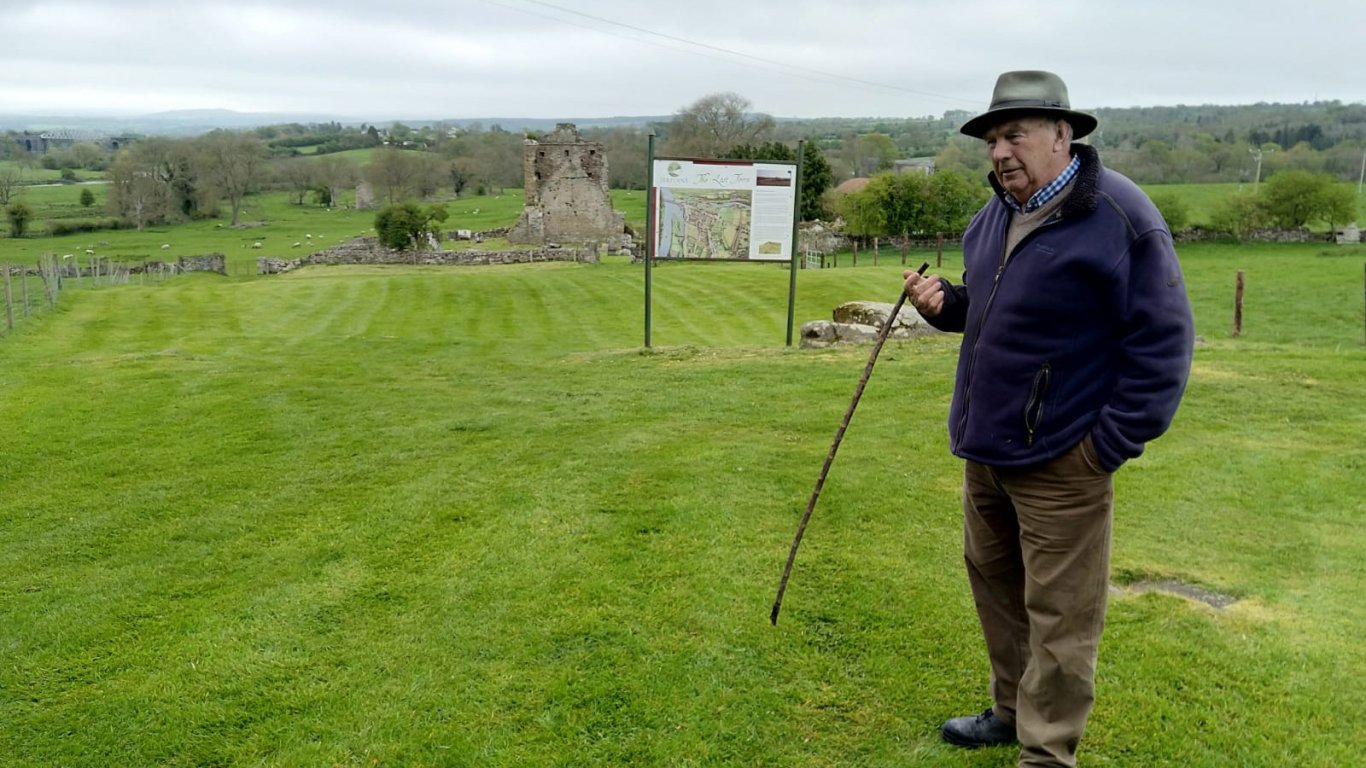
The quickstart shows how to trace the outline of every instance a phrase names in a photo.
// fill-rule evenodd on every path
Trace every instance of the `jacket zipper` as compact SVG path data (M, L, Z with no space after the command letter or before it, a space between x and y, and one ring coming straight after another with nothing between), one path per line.
M1043 401L1048 388L1051 376L1051 365L1045 361L1041 366L1034 380L1029 398L1026 403L1024 413L1024 418L1026 430L1026 447L1032 446L1037 429L1042 420L1043 410Z
M969 359L964 373L963 400L959 422L954 442L961 446L966 427L970 397L970 384L980 344L980 339L987 314L998 291L1001 279L1012 254L1005 251L1005 236L1009 229L1010 221L1008 216L1003 226L1001 259L993 280L993 286L986 303L980 312ZM1041 231L1061 220L1061 216L1055 213L1016 245L1016 254Z

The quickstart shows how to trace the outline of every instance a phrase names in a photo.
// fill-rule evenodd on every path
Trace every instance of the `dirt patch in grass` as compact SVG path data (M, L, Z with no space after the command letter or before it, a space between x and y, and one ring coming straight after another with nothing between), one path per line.
M1115 586L1115 590L1122 594L1140 594L1150 592L1169 594L1206 604L1220 611L1238 602L1238 598L1232 595L1221 593L1175 579L1140 581L1121 586Z

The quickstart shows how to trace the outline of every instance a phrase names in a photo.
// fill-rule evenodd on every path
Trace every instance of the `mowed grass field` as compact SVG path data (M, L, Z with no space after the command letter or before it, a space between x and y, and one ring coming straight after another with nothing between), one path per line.
M958 339L941 336L887 346L816 508L776 629L766 619L793 531L869 351L783 348L788 273L771 265L665 264L654 270L654 350L642 349L642 268L611 259L605 264L462 268L312 268L271 279L190 275L157 284L73 290L0 342L0 763L15 766L624 766L1014 766L1014 749L961 752L938 742L941 721L988 706L986 662L960 558L959 462L948 454L945 425ZM1366 703L1354 682L1365 676L1366 408L1362 406L1364 249L1315 246L1183 248L1200 335L1191 385L1173 430L1117 475L1115 584L1172 578L1239 599L1223 611L1168 594L1116 591L1101 652L1097 703L1081 753L1083 765L1348 766L1366 752ZM797 321L825 318L840 301L895 297L901 267L801 271ZM1248 276L1244 337L1230 339L1235 270ZM944 274L958 275L957 254L947 254Z

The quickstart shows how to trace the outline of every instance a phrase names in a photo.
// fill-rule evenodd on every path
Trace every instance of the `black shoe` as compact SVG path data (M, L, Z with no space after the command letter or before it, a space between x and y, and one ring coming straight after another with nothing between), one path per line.
M944 741L957 746L967 748L975 748L987 746L1008 745L1018 743L1014 726L1005 724L995 716L991 708L978 715L953 718L945 722L941 729L941 735Z

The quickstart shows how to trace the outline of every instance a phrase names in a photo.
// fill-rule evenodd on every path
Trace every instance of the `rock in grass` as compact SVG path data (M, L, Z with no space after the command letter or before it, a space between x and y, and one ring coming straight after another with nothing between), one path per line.
M835 344L863 344L875 342L892 311L894 304L864 301L855 301L842 304L833 311L833 321L815 321L804 324L800 332L800 347L805 348L818 348L831 346ZM926 334L940 332L927 323L912 306L903 305L889 333L889 338L904 339Z
M870 325L880 330L886 322L895 304L866 301L852 301L840 305L833 311L833 320L838 323ZM892 335L896 338L898 330L932 329L908 301L899 311L893 326Z

